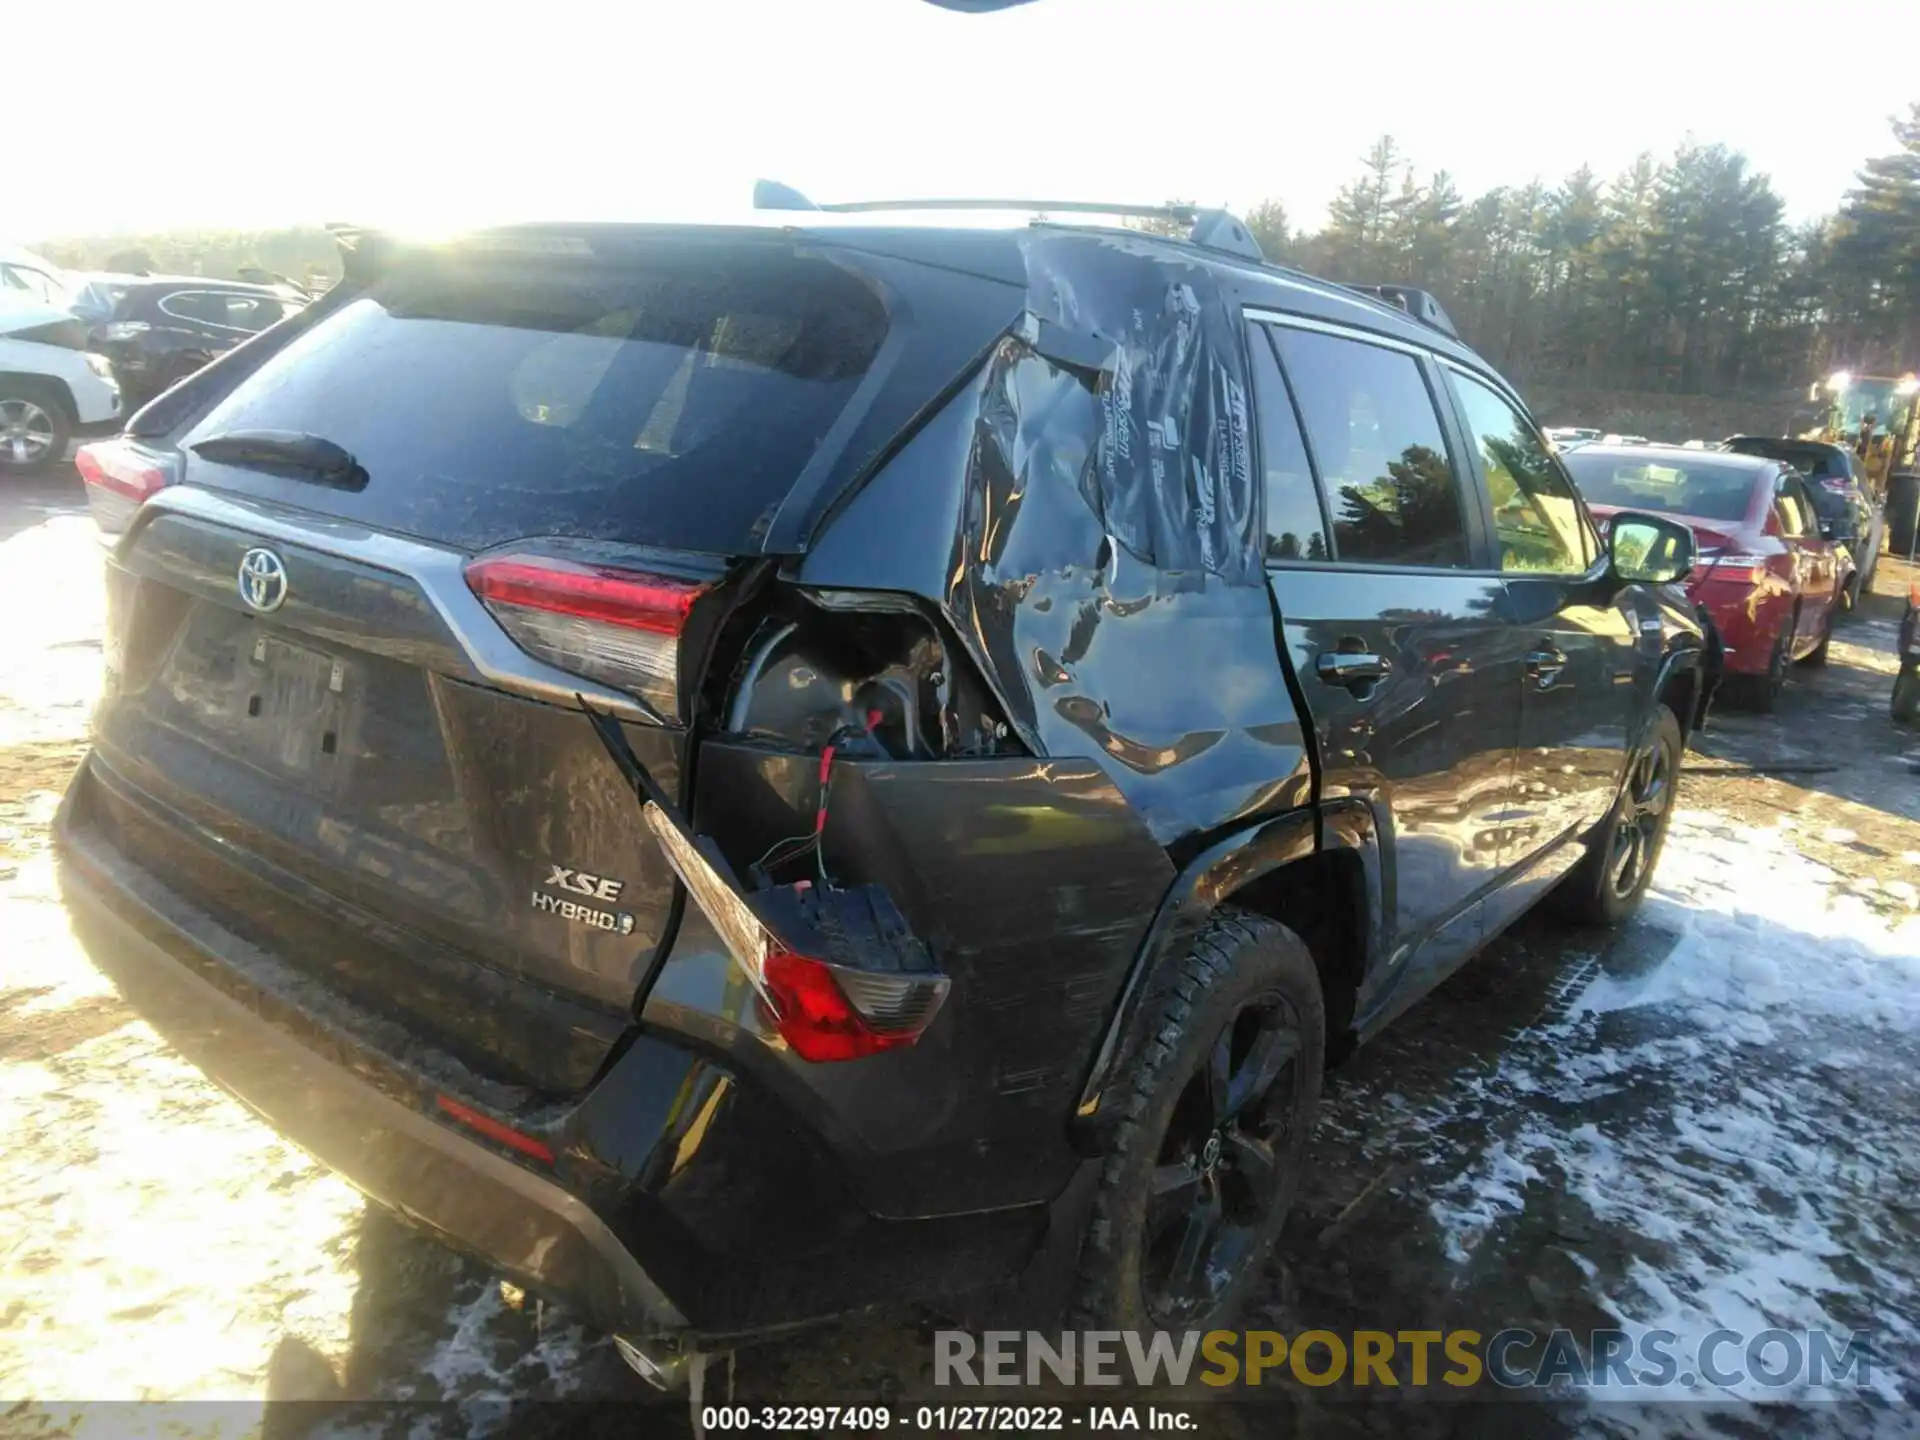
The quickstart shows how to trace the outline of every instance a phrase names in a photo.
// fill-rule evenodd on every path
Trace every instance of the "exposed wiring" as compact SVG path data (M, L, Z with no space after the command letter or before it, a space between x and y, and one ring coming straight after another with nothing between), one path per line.
M818 769L818 795L813 828L810 833L786 837L776 842L753 863L751 870L766 872L799 860L812 850L820 883L824 886L832 885L824 864L824 834L830 812L832 771L838 750L845 740L862 735L871 735L885 717L879 709L871 709L866 712L864 727L842 726L831 736L821 752Z
M822 751L819 768L818 797L814 829L812 838L818 878L822 887L831 888L833 883L826 870L824 858L824 834L829 814L833 762L840 740L857 735L871 736L885 717L879 709L870 709L866 712L864 728L858 729L848 726L836 731Z

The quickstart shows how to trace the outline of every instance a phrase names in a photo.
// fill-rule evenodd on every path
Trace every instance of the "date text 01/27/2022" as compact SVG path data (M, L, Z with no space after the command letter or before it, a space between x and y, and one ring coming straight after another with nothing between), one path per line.
M1199 1426L1188 1410L1155 1406L961 1405L920 1406L897 1413L885 1406L804 1406L709 1406L701 1412L702 1429L711 1432L883 1432L893 1428L945 1434L959 1433L1106 1432L1139 1431L1192 1434Z

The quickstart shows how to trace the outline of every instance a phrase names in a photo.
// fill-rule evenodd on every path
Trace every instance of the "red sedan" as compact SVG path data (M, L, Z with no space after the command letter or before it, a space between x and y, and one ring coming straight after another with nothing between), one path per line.
M1823 663L1838 604L1842 566L1834 544L1821 536L1815 507L1803 477L1792 466L1767 458L1681 448L1594 446L1574 448L1562 457L1593 513L1602 521L1620 509L1666 514L1690 524L1696 537L1699 561L1686 583L1689 596L1707 608L1723 639L1729 690L1761 710L1773 708L1790 662Z

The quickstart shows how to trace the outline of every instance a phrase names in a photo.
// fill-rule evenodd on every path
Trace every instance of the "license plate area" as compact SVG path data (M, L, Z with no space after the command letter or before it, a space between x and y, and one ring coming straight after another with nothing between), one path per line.
M240 755L260 766L328 790L343 777L355 749L358 688L352 664L258 631L242 637L241 652L236 659L227 728Z

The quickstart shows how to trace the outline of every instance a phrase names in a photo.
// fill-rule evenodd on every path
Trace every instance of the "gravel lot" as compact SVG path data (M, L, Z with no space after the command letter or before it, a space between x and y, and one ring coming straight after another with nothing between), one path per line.
M1889 561L1862 612L1844 621L1826 669L1799 671L1777 717L1719 716L1690 763L1655 897L1629 929L1601 944L1527 921L1333 1077L1311 1181L1250 1321L1284 1330L1519 1325L1871 1329L1875 1393L1889 1403L1920 1396L1920 837L1920 747L1885 720L1904 566ZM168 1411L167 1434L299 1433L311 1428L416 1436L538 1428L629 1434L685 1425L678 1404L618 1412L509 1407L535 1399L646 1400L603 1341L555 1310L508 1310L485 1271L387 1220L169 1052L74 945L53 888L45 828L82 743L100 659L97 543L70 473L0 494L0 894L0 1434L125 1433L69 1401L119 1399L245 1402ZM933 1397L926 1316L874 1315L740 1356L734 1381L744 1401L836 1403ZM1709 1408L1645 1413L1607 1405L1527 1412L1515 1433L1673 1433L1717 1424ZM1850 1402L1778 1416L1775 1433L1886 1433L1895 1416ZM1370 1432L1378 1416L1295 1395L1288 1420L1315 1434ZM1213 1429L1277 1434L1272 1404L1256 1415L1215 1407ZM347 1409L264 1411L268 1400L344 1400ZM1660 1397L1727 1398L1700 1382Z

